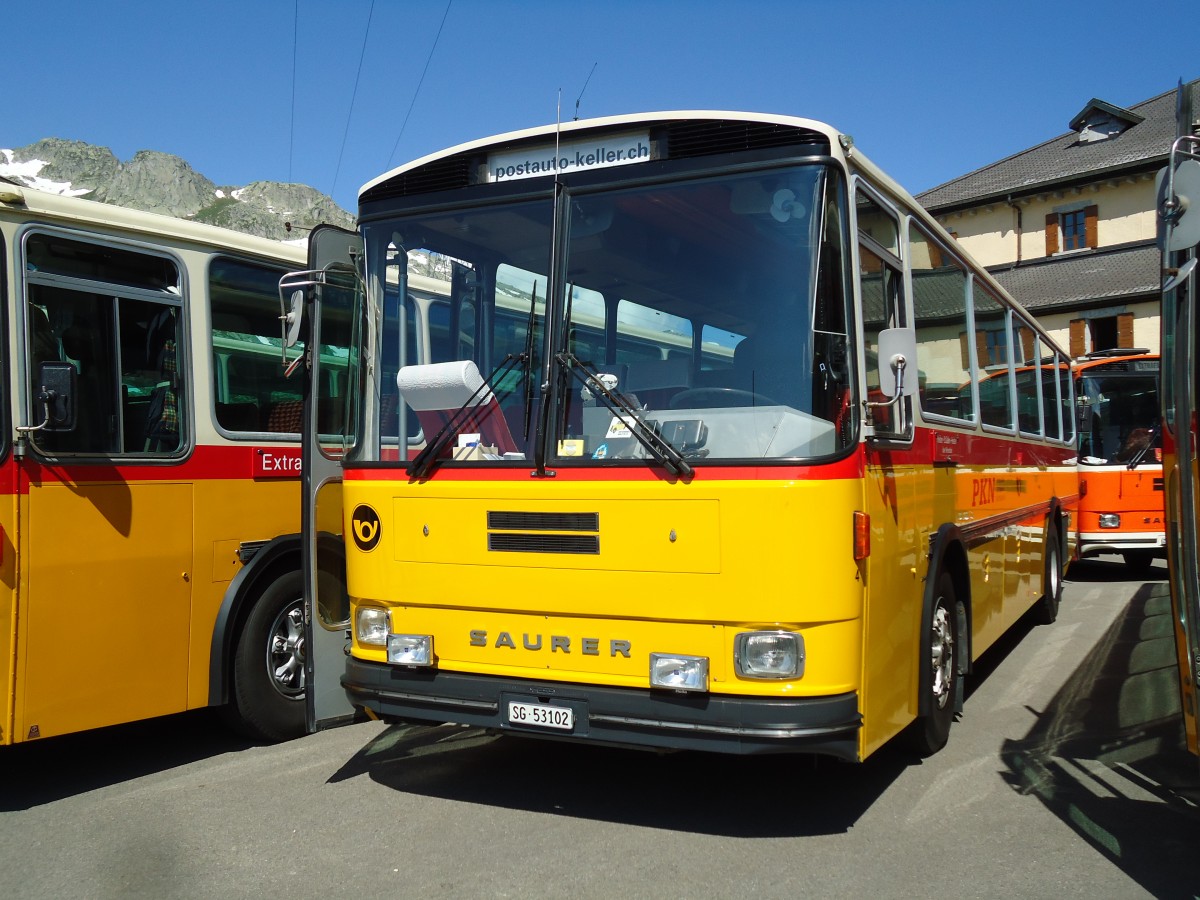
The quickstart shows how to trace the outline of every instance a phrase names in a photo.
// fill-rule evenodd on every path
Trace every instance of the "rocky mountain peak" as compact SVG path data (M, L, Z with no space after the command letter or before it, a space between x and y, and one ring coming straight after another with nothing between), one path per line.
M0 150L0 174L25 186L213 224L277 240L296 240L321 221L352 229L353 217L327 196L306 185L260 181L241 187L216 185L178 156L151 150L138 150L130 160L121 163L109 148L50 137L14 150Z

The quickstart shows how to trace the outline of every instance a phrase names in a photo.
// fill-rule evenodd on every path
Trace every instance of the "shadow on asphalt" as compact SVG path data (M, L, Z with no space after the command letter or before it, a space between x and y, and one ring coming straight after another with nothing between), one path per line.
M26 809L184 765L198 760L244 749L254 745L232 733L221 721L215 710L205 709L191 712L0 748L3 775L0 781L0 812Z
M1149 581L1138 590L1124 611L1039 716L1035 725L1023 739L1005 742L1000 753L1007 770L1004 776L1016 791L1038 797L1058 818L1155 897L1196 897L1200 879L1193 854L1200 843L1200 763L1185 750L1171 609L1167 584ZM1111 581L1122 566L1091 561L1071 567L1072 581Z
M331 778L335 782L364 774L394 791L490 806L684 832L737 837L792 837L846 832L914 759L886 747L861 766L827 758L785 756L741 757L689 752L658 753L496 734L474 728L404 724L387 728ZM756 815L755 792L762 793Z

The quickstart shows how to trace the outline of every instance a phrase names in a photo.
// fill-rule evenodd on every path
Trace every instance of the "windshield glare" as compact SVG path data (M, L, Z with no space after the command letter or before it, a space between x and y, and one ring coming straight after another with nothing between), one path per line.
M399 392L427 443L465 403L441 456L471 462L532 459L540 420L548 459L593 464L657 460L652 431L689 462L810 458L837 454L854 438L842 227L844 196L840 179L822 166L809 166L568 196L561 201L567 218L565 264L560 284L550 284L554 201L552 197L427 215L366 226L368 260L406 259L406 281L417 319L430 323L428 346L417 345L421 372L401 373ZM543 373L548 374L550 416L539 417ZM397 374L383 371L384 409Z
M1161 448L1161 439L1154 427L1157 420L1157 379L1153 376L1120 375L1099 377L1084 376L1077 387L1079 411L1080 462L1086 465L1127 464L1140 450Z

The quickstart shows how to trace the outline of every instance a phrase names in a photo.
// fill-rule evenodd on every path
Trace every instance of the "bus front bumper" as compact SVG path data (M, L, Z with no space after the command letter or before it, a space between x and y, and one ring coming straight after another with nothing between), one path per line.
M453 723L495 729L501 732L633 747L683 749L739 754L790 752L830 755L849 761L858 761L858 735L861 725L856 692L826 697L768 698L628 689L396 667L349 658L342 683L352 704L386 720L416 720ZM571 723L569 728L514 724L510 719L510 703L556 710Z

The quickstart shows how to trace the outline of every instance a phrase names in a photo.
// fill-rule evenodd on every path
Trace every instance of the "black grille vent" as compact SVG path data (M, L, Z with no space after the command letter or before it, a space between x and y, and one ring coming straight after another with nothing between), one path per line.
M470 182L471 171L478 158L475 154L466 153L436 161L396 176L374 187L360 198L360 202L365 203L386 198L451 190L467 186Z
M505 552L553 553L568 554L599 554L599 535L550 534L491 533L488 536L488 551Z
M489 511L487 515L487 527L491 530L544 531L576 531L595 532L599 530L599 518L597 513L552 513L497 511Z
M1139 359L1118 361L1092 366L1085 372L1085 376L1098 376L1112 374L1120 374L1134 372L1141 374L1152 374L1158 371L1158 361L1153 359Z
M781 124L727 120L689 120L678 122L668 122L665 126L669 158L688 158L743 151L790 147L810 147L813 153L829 153L829 147L824 135L809 130Z
M488 551L569 554L599 554L599 514L594 512L575 513L564 512L487 511ZM561 532L591 532L586 534Z

